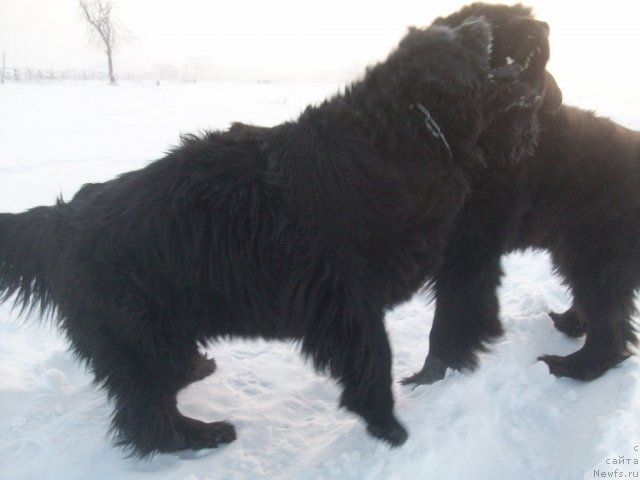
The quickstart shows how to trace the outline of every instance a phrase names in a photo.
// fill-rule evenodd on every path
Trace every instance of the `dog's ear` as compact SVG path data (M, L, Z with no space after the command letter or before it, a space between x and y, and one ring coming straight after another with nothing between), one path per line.
M482 17L477 17L473 16L466 19L461 25L453 30L466 47L475 50L480 54L486 56L488 60L491 53L493 44L493 33L491 24L487 20Z
M545 73L545 94L542 106L541 107L541 111L547 113L555 113L559 109L562 104L563 97L562 92L554 78L547 70Z

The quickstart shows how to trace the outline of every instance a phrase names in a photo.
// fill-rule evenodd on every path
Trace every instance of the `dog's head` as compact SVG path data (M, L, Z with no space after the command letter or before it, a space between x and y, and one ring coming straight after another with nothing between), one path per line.
M515 68L509 66L514 64L525 67L522 73L522 80L529 83L532 88L541 88L544 93L544 98L540 111L545 112L554 112L559 108L562 102L562 93L553 76L546 69L546 64L549 59L549 27L547 23L535 19L531 8L520 4L511 6L480 3L473 3L446 17L441 17L435 20L434 24L455 27L464 23L470 16L484 18L491 25L494 39L493 44L493 50L490 61L492 68L502 70L502 74L506 74Z
M531 80L537 76L529 74L536 69L544 69L548 57L547 30L540 22L531 25L527 35L512 34L516 42L509 65L494 66L495 39L493 26L485 17L469 16L456 25L434 25L424 28L411 28L394 51L384 61L370 68L362 81L354 85L349 93L364 102L371 111L374 107L388 116L405 115L408 106L413 113L406 117L413 131L420 132L426 129L450 151L448 143L443 140L445 136L473 143L497 121L506 121L515 114L523 130L536 121L535 113L539 108L544 96L542 87Z
M526 34L520 32L521 25L514 21L511 46L509 64L499 65L495 62L495 41L494 28L488 19L478 16L468 16L455 25L435 25L425 28L411 28L398 47L384 62L371 68L364 80L367 92L375 92L385 98L395 95L401 96L392 103L400 108L410 104L423 113L425 122L438 123L439 129L432 125L433 129L445 131L456 137L474 140L489 126L508 111L532 107L521 116L523 122L533 119L531 114L539 108L543 97L543 82L535 82L540 76L538 69L543 71L548 57L548 27L541 22L526 19Z
M446 127L470 130L466 126L480 121L483 117L483 91L489 69L493 39L491 25L482 18L469 19L454 27L442 25L423 28L411 27L395 49L386 60L370 68L360 87L368 97L376 96L384 100L386 104L404 115L407 108L420 102L425 104Z
M493 34L491 24L483 18L470 17L466 19L458 25L449 27L444 25L423 28L411 27L394 53L388 58L387 62L393 64L392 70L405 72L411 76L414 82L428 82L439 81L441 77L451 76L470 80L482 76L489 67L493 42Z

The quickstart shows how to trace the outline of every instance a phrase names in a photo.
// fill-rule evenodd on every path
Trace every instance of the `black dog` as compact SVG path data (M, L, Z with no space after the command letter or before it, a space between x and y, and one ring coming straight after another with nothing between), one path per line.
M500 124L509 139L502 147L505 158L531 148L537 132L536 110L541 102L545 57L540 52L547 34L520 43L513 55L523 61L492 71L489 67L492 32L487 22L472 18L457 28L412 29L386 61L369 69L363 79L317 107L309 107L297 121L266 129L239 126L201 138L189 137L167 157L108 182L84 186L70 202L0 216L0 287L5 299L14 294L22 305L55 312L77 355L86 361L114 402L113 429L119 443L137 455L212 447L235 439L234 427L226 422L204 423L181 415L176 406L176 392L215 371L215 363L199 354L198 345L220 336L296 339L318 369L328 371L344 387L340 404L363 417L372 435L398 446L408 435L394 416L391 386L391 353L383 322L385 310L409 297L439 265L453 220L469 189L468 172L485 168L483 155L475 143L486 130ZM523 62L533 55L536 67L523 68ZM503 126L504 116L518 120Z
M444 377L446 368L474 368L477 362L476 353L486 347L486 342L502 334L496 291L501 276L500 257L510 251L532 247L549 250L556 268L572 291L574 304L568 312L550 315L558 329L571 336L587 335L583 348L565 357L548 355L540 358L549 365L552 374L590 381L628 357L636 338L630 317L634 310L634 292L640 285L640 133L631 131L586 111L564 106L557 111L551 106L540 115L541 132L535 158L497 170L487 170L475 180L472 191L449 240L445 262L435 277L436 309L430 337L430 349L422 370L404 383L431 383ZM513 7L475 4L437 22L455 26L469 15L481 15L493 24L496 37L497 50L512 40L498 35L514 18L531 17L531 9L518 5Z

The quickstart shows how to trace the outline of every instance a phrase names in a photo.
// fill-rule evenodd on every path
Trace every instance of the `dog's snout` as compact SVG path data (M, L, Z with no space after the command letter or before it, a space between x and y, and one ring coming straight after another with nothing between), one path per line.
M548 23L544 21L535 20L537 21L535 22L543 29L544 29L547 34L547 36L550 32L550 27Z

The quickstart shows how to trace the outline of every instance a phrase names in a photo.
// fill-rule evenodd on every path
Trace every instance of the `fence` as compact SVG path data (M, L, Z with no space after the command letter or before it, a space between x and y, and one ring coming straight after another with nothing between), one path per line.
M99 71L36 69L25 68L21 69L5 67L4 69L0 64L0 79L2 83L7 82L38 82L61 81L73 80L80 81L87 81L98 80L108 82L109 79L107 71ZM149 80L168 80L175 79L175 76L171 76L164 74L152 73L136 74L116 72L116 80L136 81Z
M23 69L5 67L3 70L0 66L0 77L3 81L26 82L54 81L69 80L108 80L107 72L93 71L63 70Z

